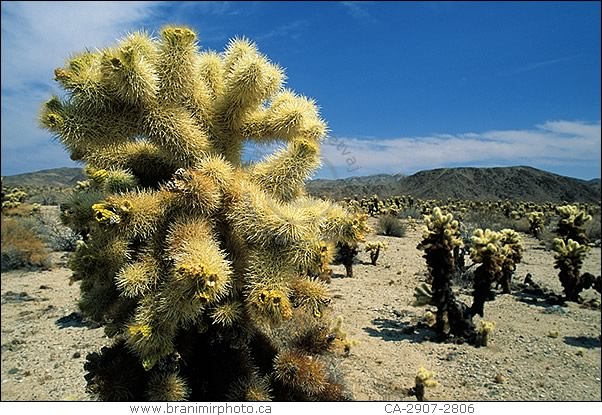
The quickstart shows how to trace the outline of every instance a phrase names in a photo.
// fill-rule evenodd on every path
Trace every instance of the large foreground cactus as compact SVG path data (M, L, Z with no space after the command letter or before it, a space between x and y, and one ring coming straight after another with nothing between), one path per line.
M284 73L245 39L232 40L222 54L198 49L195 33L186 27L163 27L157 40L144 33L132 33L112 48L76 54L54 75L67 94L47 101L40 114L41 124L56 135L74 159L85 163L90 180L79 184L63 215L85 238L71 260L75 278L81 279L81 309L89 318L106 323L106 333L115 339L114 345L88 357L88 389L102 399L200 400L339 400L348 397L329 362L339 331L331 324L328 313L329 296L325 285L313 277L321 274L324 243L357 242L366 230L365 217L349 215L342 207L306 196L303 183L319 165L319 147L327 129L313 101L283 88ZM241 155L247 139L260 143L285 142L286 146L258 163L245 163Z

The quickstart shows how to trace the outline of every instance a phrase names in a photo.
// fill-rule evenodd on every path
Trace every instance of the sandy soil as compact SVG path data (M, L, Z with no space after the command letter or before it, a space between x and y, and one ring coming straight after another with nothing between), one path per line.
M384 240L388 245L375 266L370 265L368 253L361 252L355 265L353 278L344 278L343 266L333 266L334 277L330 285L334 298L334 313L344 316L344 325L349 337L357 342L349 357L341 358L340 368L355 399L363 401L381 401L416 400L406 395L420 366L434 371L438 386L427 390L426 396L429 401L601 401L601 311L584 308L571 302L564 307L555 306L517 294L501 295L485 305L485 319L497 324L487 347L436 343L430 340L434 333L429 329L411 329L422 318L427 306L413 306L413 289L426 279L426 264L416 247L420 238L420 227L410 228L404 238L369 235L368 240ZM2 400L86 400L83 364L87 353L96 351L109 342L102 329L85 323L77 312L78 284L68 285L70 271L62 265L61 254L56 254L55 261L59 263L54 270L37 272L15 271L1 274L1 290ZM553 262L553 253L542 249L537 240L524 235L526 251L515 275L521 281L528 272L541 285L558 293L562 291ZM601 265L600 248L593 248L582 270L599 276ZM470 304L470 290L458 290L461 299ZM599 294L590 289L584 296L599 299Z

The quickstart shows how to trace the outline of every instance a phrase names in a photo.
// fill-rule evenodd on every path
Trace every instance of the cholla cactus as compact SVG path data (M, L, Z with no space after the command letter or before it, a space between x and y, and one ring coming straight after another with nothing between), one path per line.
M383 251L387 249L387 244L383 242L379 241L367 241L365 244L365 252L369 252L371 261L371 264L375 266L380 254L380 251L383 250Z
M564 206L556 207L556 212L561 216L557 226L556 234L566 242L570 239L581 244L587 244L588 239L583 228L584 224L592 219L592 216L587 214L587 212L574 205L568 205Z
M41 205L37 203L32 204L28 203L25 203L25 199L28 197L28 193L18 188L5 188L2 183L2 214L6 216L30 216L41 211Z
M556 232L559 237L554 240L553 249L556 253L554 257L555 259L555 268L560 269L559 276L567 300L576 302L580 301L580 292L595 284L595 278L590 274L582 275L580 271L584 260L590 248L587 244L589 242L583 226L593 218L585 211L574 205L561 206L556 208L556 212L561 216L557 226Z
M409 396L416 396L417 401L425 401L425 389L435 387L438 385L438 382L434 380L434 372L429 371L421 366L415 378L415 386L409 390Z
M495 327L495 323L493 322L481 320L477 332L478 333L477 338L476 345L481 346L487 346L488 344L489 338Z
M433 303L432 289L429 285L425 283L421 283L419 286L414 289L414 299L415 297L414 304L415 306L432 305Z
M255 44L245 39L232 40L222 54L197 49L196 33L186 27L163 27L157 40L143 33L130 34L113 47L76 54L54 75L67 93L65 98L53 97L41 108L40 123L58 137L74 159L86 163L88 177L63 211L67 221L87 236L70 262L82 285L81 309L87 317L107 323L106 333L115 339L115 345L89 357L88 388L102 399L219 400L231 399L340 400L347 396L329 369L328 352L334 337L326 324L329 295L322 282L311 277L324 266L323 243L358 243L367 229L364 217L352 217L340 206L306 196L303 183L319 165L319 147L327 129L313 101L283 88L284 71L259 52ZM265 143L284 141L288 146L263 160L247 166L242 157L245 140Z
M553 244L555 263L554 267L560 270L559 275L560 281L563 287L566 299L570 301L579 301L579 295L581 291L590 287L593 281L583 278L580 271L584 260L590 248L586 245L569 239L567 243L563 239L555 238Z
M474 233L470 250L470 256L473 262L482 264L474 271L474 291L473 295L474 299L471 309L472 316L478 314L483 317L484 311L483 309L485 301L493 299L493 293L491 290L491 284L496 281L501 281L502 269L504 258L501 241L503 237L501 233L489 230L476 229Z
M501 239L502 249L501 253L503 257L502 266L502 272L500 284L501 284L503 293L510 293L511 291L510 284L517 264L521 262L524 250L524 246L522 242L522 239L518 233L511 229L504 229L500 231L502 237Z
M336 253L334 257L334 261L335 263L344 265L346 272L346 278L353 278L353 263L359 251L359 247L357 242L338 241L336 245Z
M544 213L536 211L537 212L532 212L528 214L529 227L529 231L533 236L538 237L544 229Z
M425 226L423 232L423 239L416 248L425 251L425 257L432 280L432 304L437 307L436 322L435 327L440 336L445 338L450 334L469 341L473 342L476 335L475 328L468 307L456 299L452 289L451 279L455 270L454 253L454 248L463 245L460 235L458 221L453 219L452 214L443 214L439 207L435 207L430 215L424 216Z
M16 208L22 204L27 196L27 193L18 188L5 187L2 179L2 193L1 198L2 204L2 208L3 214L7 210Z

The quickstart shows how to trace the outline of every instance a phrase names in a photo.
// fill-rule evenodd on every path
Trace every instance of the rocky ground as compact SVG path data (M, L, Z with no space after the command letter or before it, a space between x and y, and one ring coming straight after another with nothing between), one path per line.
M333 266L334 276L330 285L334 297L333 306L335 314L344 316L344 328L355 343L349 356L340 360L340 368L356 400L381 401L416 400L406 394L420 366L434 372L439 385L426 391L426 398L431 401L601 401L601 315L599 309L589 309L572 302L564 306L551 305L540 299L518 294L502 295L485 305L485 318L496 325L487 347L435 343L431 329L415 329L414 325L423 318L426 307L413 306L413 289L426 279L426 264L416 247L420 238L420 228L410 226L405 237L399 238L370 235L367 240L381 240L389 245L375 266L370 265L368 253L361 252L355 265L353 278L344 278L343 266ZM2 273L1 296L2 400L54 401L59 400L87 400L83 364L87 353L98 350L108 342L102 329L86 323L77 311L78 283L69 286L69 273L60 254L55 254L55 269L48 271L14 271ZM516 279L521 281L528 272L536 282L557 293L562 293L557 271L553 267L553 253L543 249L537 240L524 235L526 248L524 257L516 272ZM599 276L601 261L600 248L593 248L582 269ZM470 289L459 289L460 299L470 304ZM599 294L590 289L584 297L599 299Z

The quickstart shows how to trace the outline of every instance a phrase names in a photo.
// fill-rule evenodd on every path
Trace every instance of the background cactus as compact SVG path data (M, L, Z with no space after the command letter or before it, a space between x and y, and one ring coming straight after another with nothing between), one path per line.
M383 250L383 251L387 249L387 244L383 242L379 241L367 241L365 244L365 251L370 253L371 265L376 265L376 263L379 257L381 250Z
M336 337L327 312L329 295L323 283L313 277L324 268L323 243L358 243L367 229L364 216L351 216L340 206L305 196L304 182L319 165L319 147L327 129L313 101L283 87L284 71L266 58L249 39L234 39L221 54L199 51L195 34L190 28L166 26L156 39L142 32L128 35L116 45L99 51L76 54L54 76L67 93L64 98L53 97L41 108L40 125L55 134L74 159L85 163L89 181L82 182L62 211L66 221L85 237L69 263L81 284L81 308L87 317L105 323L107 334L115 339L114 345L88 357L88 389L102 399L113 400L269 400L339 400L348 397L338 379L333 375L328 357ZM261 161L248 164L242 158L245 141L264 143L284 141L287 146Z
M475 327L472 321L472 316L468 307L457 299L452 289L452 284L451 280L456 268L453 255L454 248L463 244L460 238L458 221L453 219L452 214L444 214L439 207L434 207L432 214L424 217L425 225L423 232L423 239L416 248L425 251L425 257L432 282L432 299L431 303L437 307L435 328L442 338L446 338L450 335L475 343L476 335Z
M484 305L485 301L493 299L493 293L491 290L491 285L494 281L501 281L502 265L504 258L501 251L502 249L501 241L502 237L501 233L488 230L476 229L472 238L472 245L470 250L470 254L472 261L481 265L474 271L474 292L473 294L474 300L470 310L473 315L484 315Z
M344 265L346 272L346 278L353 278L353 264L354 260L359 252L359 247L357 242L338 241L336 245L336 253L334 257L334 261L335 263Z
M502 264L502 272L500 284L504 293L511 293L511 283L512 277L516 269L516 265L521 262L524 249L521 236L516 231L509 229L504 229L500 232L502 235L502 240L501 238L503 259Z
M571 239L566 242L560 238L555 238L553 248L555 252L555 268L559 269L559 278L564 290L565 298L570 301L580 302L579 295L581 291L590 287L593 282L588 278L584 278L580 271L584 260L590 248L586 245L581 244Z
M590 248L588 244L589 241L584 228L585 224L592 220L592 216L588 214L585 210L573 205L557 206L556 211L560 216L555 233L560 237L553 240L553 249L555 252L555 268L559 269L559 277L566 299L570 301L580 302L580 292L593 286L600 292L599 285L600 276L598 282L596 285L596 278L590 274L581 274L581 268L584 260Z
M523 248L521 238L514 230L504 229L499 232L477 229L474 233L470 250L470 255L473 262L480 264L474 273L474 282L473 303L470 311L474 315L478 314L482 317L484 313L484 303L495 298L491 288L494 281L502 285L504 292L510 292L510 281L517 264L522 258Z
M585 224L592 219L592 216L588 214L585 210L573 205L557 206L556 211L560 218L557 225L556 234L566 242L570 239L581 244L589 242L584 229Z
M544 213L536 211L537 212L530 212L527 217L529 222L529 231L533 236L538 237L544 229Z

